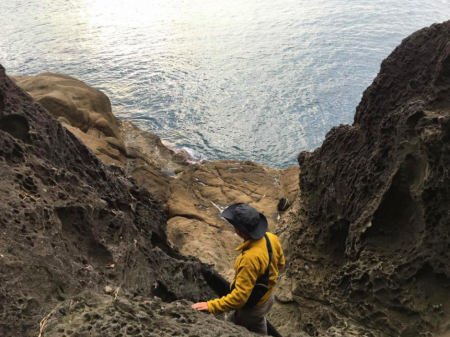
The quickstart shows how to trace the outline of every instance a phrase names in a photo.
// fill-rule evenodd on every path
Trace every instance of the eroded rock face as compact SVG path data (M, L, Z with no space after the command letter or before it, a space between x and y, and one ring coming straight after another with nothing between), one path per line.
M449 334L450 324L450 145L450 21L418 31L409 37L382 63L380 72L372 84L365 92L356 112L354 125L332 128L322 146L312 153L301 153L298 160L303 172L300 178L301 198L297 213L291 215L291 226L287 240L290 262L287 275L293 278L291 298L302 305L310 303L310 312L326 306L328 312L338 312L352 318L375 333L397 336L441 336ZM324 333L332 326L327 318L319 314L302 317L304 327L313 335ZM320 320L329 322L323 325Z
M37 336L39 332L39 322L62 303L67 303L67 314L74 315L71 299L77 294L88 289L93 292L103 293L104 286L118 290L125 296L157 296L167 303L182 298L195 302L214 297L202 283L196 260L188 261L171 248L167 243L165 229L166 218L161 206L147 190L137 187L134 181L124 177L123 173L104 165L93 153L5 75L5 69L0 66L0 309L0 336Z
M12 76L11 78L57 119L74 133L106 163L113 163L120 166L127 164L125 159L126 153L125 146L120 136L118 119L113 115L109 98L100 90L90 87L81 81L66 75L51 73L43 73L35 76Z
M165 302L158 298L150 298L123 296L117 297L92 293L82 293L70 301L65 301L59 304L54 312L49 318L45 326L45 336L49 337L72 336L133 336L163 337L180 336L202 336L247 337L256 336L244 328L217 319L211 315L193 311L190 307L191 303L185 300L181 300L169 303Z

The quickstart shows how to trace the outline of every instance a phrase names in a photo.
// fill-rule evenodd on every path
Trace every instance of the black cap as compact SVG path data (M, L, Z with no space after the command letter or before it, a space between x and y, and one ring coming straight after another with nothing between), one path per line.
M240 231L245 233L249 235L252 239L259 239L263 237L266 232L268 227L268 223L266 217L251 206L243 203L237 203L230 206L222 212L221 216L224 218Z

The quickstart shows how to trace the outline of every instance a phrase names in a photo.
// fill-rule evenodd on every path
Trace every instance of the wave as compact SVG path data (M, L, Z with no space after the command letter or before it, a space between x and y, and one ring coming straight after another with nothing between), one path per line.
M164 146L165 146L171 150L175 153L182 156L189 164L201 163L209 161L208 160L208 158L203 154L193 149L186 146L183 146L179 148L175 145L171 143L164 141L163 142Z

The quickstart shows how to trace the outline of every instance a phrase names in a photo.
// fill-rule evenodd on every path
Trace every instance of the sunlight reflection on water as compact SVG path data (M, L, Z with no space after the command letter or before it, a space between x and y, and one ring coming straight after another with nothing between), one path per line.
M4 32L0 50L0 61L11 74L26 75L49 71L71 75L105 91L111 99L114 111L118 117L134 121L140 127L156 133L179 147L189 147L211 159L232 158L250 160L279 167L295 164L296 154L302 150L310 150L320 146L326 133L332 126L352 123L354 112L363 91L371 82L378 71L381 61L408 35L419 28L448 19L450 12L449 4L442 0L424 1L414 0L332 0L321 2L310 0L230 1L210 0L79 0L63 1L51 0L11 1L0 2Z

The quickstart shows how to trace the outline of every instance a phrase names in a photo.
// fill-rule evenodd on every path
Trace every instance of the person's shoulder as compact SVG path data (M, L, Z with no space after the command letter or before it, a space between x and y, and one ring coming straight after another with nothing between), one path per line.
M271 242L273 249L278 251L282 250L281 242L280 242L278 237L275 234L267 232L267 234Z
M274 242L278 244L280 243L278 236L270 232L266 232L266 233L271 241L272 242Z
M258 244L259 242L253 244L248 246L246 250L242 252L242 256L244 260L250 261L253 260L253 261L257 260L259 261L266 251L266 247L264 243L264 245Z
M255 240L251 242L248 246L247 252L251 252L252 255L260 253L265 250L265 240L263 239L258 239L260 240Z

